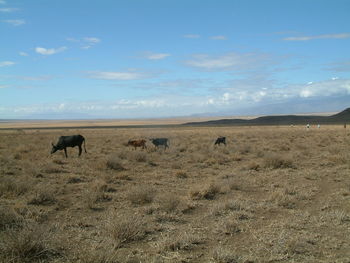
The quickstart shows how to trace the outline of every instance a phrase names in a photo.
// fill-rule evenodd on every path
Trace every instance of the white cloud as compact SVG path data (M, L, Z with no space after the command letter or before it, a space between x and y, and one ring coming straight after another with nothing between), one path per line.
M65 105L66 104L62 103L58 106L58 110L64 110L65 109Z
M345 79L333 78L330 80L328 80L316 82L312 82L311 84L307 84L307 87L302 86L292 87L293 88L299 90L300 97L305 97L326 96L331 96L350 95L350 79Z
M98 38L94 37L85 37L81 39L72 38L68 38L65 40L72 42L76 42L81 44L81 49L89 49L95 45L101 42L102 41Z
M312 96L312 92L308 89L303 89L302 91L301 89L300 96L301 97L306 98Z
M289 37L283 38L283 40L288 41L307 41L317 39L343 39L350 38L350 33L341 33L339 34L327 34L321 35L307 36Z
M14 26L18 26L22 25L26 23L25 20L21 19L12 19L8 20L3 20L3 22L10 24Z
M50 75L42 75L40 76L18 76L17 78L22 80L29 81L45 81L53 79L54 77Z
M166 53L158 53L146 52L144 56L143 57L150 60L160 60L170 56L170 54Z
M83 40L86 42L95 44L101 42L101 40L95 37L85 37Z
M0 85L0 89L4 88L8 88L8 86L6 85Z
M185 38L194 39L200 38L200 35L196 34L187 34L182 36Z
M3 61L1 62L0 63L0 67L11 66L17 63L10 61Z
M88 75L89 78L97 79L110 80L138 80L147 78L151 77L148 74L136 72L89 72Z
M345 61L340 61L332 63L329 64L330 67L326 68L326 69L337 72L350 72L350 60L343 60Z
M20 10L17 8L0 8L0 12L6 13L10 13Z
M103 101L81 102L77 101L71 102L64 101L53 104L48 104L28 105L0 108L2 116L22 117L31 116L31 114L56 118L76 118L74 114L79 112L79 116L100 117L127 118L158 117L183 116L191 114L211 112L227 112L234 113L236 108L244 112L251 107L255 107L273 104L291 105L295 103L309 101L312 105L313 101L327 101L328 97L346 95L350 95L350 79L342 79L321 81L315 82L310 85L305 84L295 85L291 85L284 87L277 85L273 87L263 88L257 78L254 90L251 82L250 89L246 89L236 81L234 87L217 90L209 95L171 95L157 92L157 96L152 95L140 97L135 99L119 99L115 101ZM249 82L247 78L246 80L240 80L243 84ZM116 77L112 75L112 80ZM227 82L228 87L231 82Z
M215 36L209 37L213 40L227 40L227 37L222 35L216 35L218 36Z
M266 63L271 63L271 59L268 55L264 54L244 53L236 53L232 52L221 55L217 56L211 56L207 54L201 54L193 55L192 59L185 61L185 64L189 66L204 70L213 71L219 71L236 70L241 71L255 69L262 66L268 64Z
M61 47L56 49L54 48L49 49L41 47L36 47L35 50L37 53L44 55L51 55L65 51L68 48L64 47Z
M29 55L25 52L19 52L19 55L22 56L27 56Z
M71 42L79 42L80 40L75 38L69 37L65 39L68 41Z

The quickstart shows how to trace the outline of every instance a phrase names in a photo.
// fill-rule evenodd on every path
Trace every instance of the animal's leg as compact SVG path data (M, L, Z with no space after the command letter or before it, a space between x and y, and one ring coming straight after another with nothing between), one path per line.
M67 153L66 147L65 149L64 147L65 157L68 158Z
M80 156L82 152L82 148L79 144L79 156Z
M85 143L85 138L83 142L84 143L84 147L85 153L87 153Z

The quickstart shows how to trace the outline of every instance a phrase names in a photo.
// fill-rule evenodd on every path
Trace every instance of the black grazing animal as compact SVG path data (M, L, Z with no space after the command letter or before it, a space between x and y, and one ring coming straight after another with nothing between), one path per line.
M168 141L169 141L168 138L153 138L155 139L150 139L151 142L158 148L160 146L164 146L164 149L169 148Z
M219 137L216 139L214 146L215 145L220 145L222 142L226 147L226 137L221 137L223 136Z
M85 146L85 138L81 135L74 135L70 136L61 136L58 141L56 145L55 146L52 142L52 147L51 154L55 153L58 150L64 150L66 158L67 158L67 152L66 147L73 147L78 146L79 148L79 156L80 156L82 152L82 148L81 146L84 142L84 149L87 154L87 152Z

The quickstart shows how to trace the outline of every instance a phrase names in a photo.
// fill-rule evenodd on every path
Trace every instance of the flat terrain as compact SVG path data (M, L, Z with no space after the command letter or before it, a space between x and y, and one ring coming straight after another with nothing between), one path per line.
M250 119L255 118L251 116L235 116L233 117L189 117L167 118L145 119L107 119L85 120L0 120L0 129L4 129L27 128L31 129L36 128L46 128L79 127L84 127L125 126L138 126L161 125L176 125L194 121L199 121L197 122L212 120L217 120L225 118L231 119L235 118Z
M126 262L246 262L349 262L350 254L350 133L341 126L322 126L319 130L313 126L308 131L302 126L286 127L203 127L103 129L17 130L0 130L0 262L95 262L99 263ZM68 160L60 151L50 156L51 142L56 143L60 135L82 134L86 139L87 152L78 157L78 148L68 148ZM148 141L146 150L129 148L126 144L129 139L146 139L154 137L169 137L170 149L157 149ZM213 146L217 136L226 136L227 145Z

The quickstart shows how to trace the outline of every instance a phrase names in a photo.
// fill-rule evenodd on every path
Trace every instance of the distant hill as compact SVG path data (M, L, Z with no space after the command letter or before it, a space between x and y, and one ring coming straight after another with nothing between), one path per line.
M208 121L200 122L189 122L182 125L195 126L218 126L241 125L278 125L305 124L337 124L350 123L350 108L348 108L343 111L339 113L330 116L294 115L268 116L259 117L257 118L248 120L244 119L224 119Z

